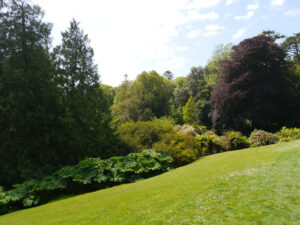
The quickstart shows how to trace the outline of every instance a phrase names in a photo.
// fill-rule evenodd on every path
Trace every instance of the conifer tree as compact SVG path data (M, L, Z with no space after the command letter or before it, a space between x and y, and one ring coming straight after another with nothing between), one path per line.
M80 28L79 23L73 19L70 24L70 27L64 32L62 32L62 44L58 46L54 49L53 57L56 64L57 72L57 78L64 95L64 104L67 109L67 122L69 126L68 131L70 148L74 150L70 157L74 163L87 156L100 156L105 157L113 153L108 152L109 146L109 141L113 138L112 131L109 127L110 117L109 108L109 104L103 95L102 91L99 87L99 76L97 70L97 66L94 62L94 54L93 50L90 46L90 41Z
M52 171L61 161L56 157L57 152L61 152L63 145L60 133L63 130L60 122L61 108L59 104L59 93L54 82L53 69L48 53L50 38L51 24L43 22L43 13L40 7L34 5L30 5L24 0L1 1L0 16L0 118L0 136L1 140L0 149L0 183L3 185L8 185Z
M186 104L183 108L183 118L184 122L188 124L191 124L195 123L195 111L196 107L193 97L191 96Z

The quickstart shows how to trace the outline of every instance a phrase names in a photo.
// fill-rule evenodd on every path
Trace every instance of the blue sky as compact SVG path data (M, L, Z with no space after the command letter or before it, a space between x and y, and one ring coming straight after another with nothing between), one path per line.
M237 44L243 39L254 36L264 30L274 30L285 35L290 35L299 32L300 16L300 0L84 0L31 0L41 6L45 12L45 20L53 23L53 45L60 43L61 37L60 33L67 28L72 17L81 22L81 27L91 40L91 45L95 52L95 62L98 66L102 83L114 86L120 85L126 73L129 79L133 79L143 71L155 70L161 74L167 70L172 71L176 77L181 76L186 76L192 66L205 66L217 45L230 43Z

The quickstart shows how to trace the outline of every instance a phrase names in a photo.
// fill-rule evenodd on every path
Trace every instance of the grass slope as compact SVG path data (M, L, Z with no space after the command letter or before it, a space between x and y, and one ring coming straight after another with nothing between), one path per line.
M292 224L300 224L300 141L294 141L265 147L255 148L220 154L205 157L192 164L177 169L159 176L132 184L123 185L50 203L39 207L20 211L6 215L0 217L0 225L96 225L105 224L109 225L128 224L170 224L174 225L185 224Z

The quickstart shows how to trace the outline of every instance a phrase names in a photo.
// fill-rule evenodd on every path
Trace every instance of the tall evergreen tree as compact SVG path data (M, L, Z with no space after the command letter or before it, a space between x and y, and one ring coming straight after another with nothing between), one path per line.
M70 24L70 27L64 32L62 32L62 44L58 46L54 49L53 57L56 64L57 72L57 77L60 85L59 85L64 94L64 104L67 110L67 122L69 126L67 134L69 137L69 146L74 152L69 156L71 161L75 162L87 156L99 156L106 157L113 153L108 151L109 147L109 141L113 138L112 131L109 126L110 119L109 104L103 95L102 91L99 87L99 76L97 70L97 66L94 62L94 53L89 44L90 42L88 38L79 27L79 23L73 19Z
M50 38L51 24L43 22L43 13L40 7L30 5L24 0L12 0L3 2L0 14L0 115L0 184L5 185L9 185L25 179L38 176L51 171L59 164L59 160L56 156L57 152L61 152L63 143L59 132L63 130L60 122L61 108L59 102L59 93L54 82L53 71L48 53Z

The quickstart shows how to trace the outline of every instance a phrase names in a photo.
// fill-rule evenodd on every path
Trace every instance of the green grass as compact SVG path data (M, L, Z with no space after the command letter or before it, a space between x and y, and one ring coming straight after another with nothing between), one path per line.
M110 225L129 224L169 224L173 225L188 224L285 224L300 224L300 141L295 141L269 146L224 153L205 157L192 164L174 170L165 174L132 184L127 184L50 203L34 208L20 211L6 215L0 217L0 225L95 225L106 224Z

